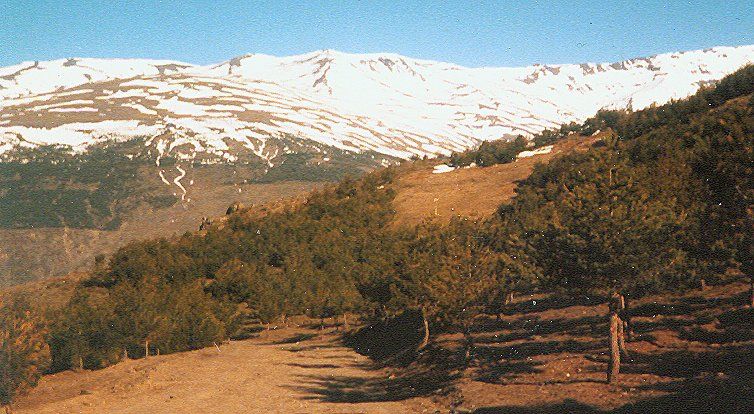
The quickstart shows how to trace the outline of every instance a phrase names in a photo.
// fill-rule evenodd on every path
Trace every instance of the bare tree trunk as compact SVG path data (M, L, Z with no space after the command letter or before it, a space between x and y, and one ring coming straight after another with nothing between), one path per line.
M430 334L428 322L426 315L426 311L422 308L421 310L421 314L424 334L421 342L419 346L418 345L418 349L422 349L427 346L429 342Z
M624 331L627 341L631 341L633 336L633 326L631 322L630 307L630 303L628 299L624 297L623 308L623 313L621 317L624 323Z
M627 351L625 343L625 323L619 319L618 324L617 330L617 334L618 348L621 355L627 356Z
M472 336L470 331L470 327L464 327L465 350L464 360L467 365L470 361L474 346L473 336Z
M619 313L618 315L620 319L618 326L618 344L621 355L626 356L628 355L627 349L625 343L625 334L627 330L627 325L625 313L626 305L625 297L622 295L618 295L619 305Z
M145 358L148 358L149 356L149 340L145 340Z
M701 291L706 291L707 289L707 287L706 280L702 278L700 281L700 287Z
M84 364L83 363L83 357L79 356L78 359L78 369L79 371L83 371Z
M609 337L610 359L607 372L607 382L612 383L616 380L620 369L620 352L618 335L621 322L618 313L618 309L620 305L620 301L616 294L611 299L609 306Z
M514 298L514 291L513 293L512 291L508 293L506 300L507 304L511 304L513 302Z
M343 315L343 319L344 331L346 331L346 333L349 329L349 325L347 317L347 313L344 312Z
M123 352L122 361L127 361L129 359L128 354L128 353L127 349L124 348Z

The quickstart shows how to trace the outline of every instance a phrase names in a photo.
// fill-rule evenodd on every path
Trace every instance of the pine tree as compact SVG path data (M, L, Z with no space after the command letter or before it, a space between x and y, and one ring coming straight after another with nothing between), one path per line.
M698 143L695 170L707 183L711 196L711 215L726 241L727 245L732 249L734 258L742 272L749 277L751 286L749 305L754 308L754 107L748 106L742 109L731 109L723 113L708 115L697 122L691 130ZM754 67L750 67L748 72L743 72L754 77Z
M166 285L155 279L145 278L135 286L129 283L121 283L113 289L111 294L114 307L114 320L113 325L118 332L124 348L128 355L138 356L143 349L144 357L150 356L150 343L154 343L158 331L165 318L165 314L171 311L165 307L165 292L169 290Z
M84 288L78 288L69 302L61 312L61 316L53 321L49 338L50 349L52 358L51 367L54 372L67 369L93 369L105 367L119 360L122 355L122 339L113 327L114 316L112 304L107 296L93 295Z
M206 294L198 283L191 283L184 286L172 288L168 293L167 307L170 311L157 333L156 345L168 353L202 348L223 340L226 336L226 325L230 324L231 320L223 320L222 316L228 315ZM229 317L233 317L232 313Z
M673 199L663 198L646 185L652 171L645 166L632 166L619 151L618 143L614 142L605 149L571 157L557 162L533 175L529 181L537 187L522 190L523 199L519 201L519 213L524 215L523 221L532 224L527 236L536 249L537 263L542 266L544 286L551 289L580 294L588 292L610 298L610 325L618 328L610 330L612 344L622 346L625 312L621 307L625 296L636 297L664 290L677 290L693 284L688 269L691 264L679 243L684 216L679 214ZM609 379L614 380L618 372L618 353L614 348L611 353L614 360L610 365ZM527 215L520 207L538 205ZM525 199L531 196L535 201Z
M0 404L6 407L7 412L10 412L10 406L16 396L25 392L36 385L42 374L47 368L50 361L49 347L45 341L46 329L43 320L31 310L26 300L18 299L5 304L0 298Z

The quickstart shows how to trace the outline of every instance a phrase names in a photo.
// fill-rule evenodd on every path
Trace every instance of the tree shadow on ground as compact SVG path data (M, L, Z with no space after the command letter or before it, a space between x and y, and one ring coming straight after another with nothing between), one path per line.
M582 353L606 347L607 345L606 340L581 341L577 340L569 339L565 340L537 341L526 342L507 346L479 346L475 348L474 354L476 358L485 361L498 361L502 359L521 360L538 356L562 353Z
M510 331L505 334L497 334L477 337L476 342L485 343L505 342L515 340L526 339L534 335L546 335L560 333L565 333L571 335L587 335L591 336L595 332L600 332L607 329L607 318L603 315L597 315L593 316L586 316L578 318L563 318L544 320L538 317L520 318L513 321L504 321L505 327L498 326L493 329Z
M474 378L479 381L490 383L499 383L502 378L514 377L519 374L540 373L543 362L536 361L532 358L539 356L563 353L583 353L606 347L606 341L600 341L552 340L548 341L527 342L503 347L495 346L481 346L475 347L473 356L478 367L475 372Z
M714 327L694 326L684 329L679 332L679 337L686 340L708 343L709 344L722 344L749 341L754 340L754 308L743 308L730 310L717 316L717 322Z
M416 310L408 310L395 317L374 322L350 333L344 334L343 343L358 353L369 357L375 360L384 361L398 358L410 362L416 357L416 353L425 336L422 313Z
M276 341L271 342L268 344L275 345L279 345L292 344L305 341L317 337L317 334L311 333L299 333L287 338Z
M410 369L398 376L353 376L309 375L299 376L298 385L285 387L291 390L304 393L304 399L316 399L324 402L345 403L356 403L398 401L444 392L451 387L453 382L460 375L436 366Z
M720 413L733 414L751 414L754 409L754 383L751 377L721 377L716 375L690 379L667 385L666 388L672 388L674 392L668 395L647 399L626 405L610 412L617 414L651 413L656 414L682 413L687 414L716 414Z
M486 407L475 410L473 414L648 414L675 414L679 413L690 414L750 414L754 405L754 393L751 386L738 382L701 381L685 384L680 391L672 394L648 399L633 403L627 404L614 410L601 410L597 408L571 399L567 399L561 403L544 404L526 407L516 406L504 406Z
M670 316L685 316L709 310L722 309L729 307L737 308L746 304L747 292L742 292L734 295L721 297L707 297L699 295L695 295L680 297L667 302L649 302L638 305L630 309L631 316L648 317L654 317L659 315Z
M544 363L533 361L496 361L489 363L483 364L476 372L474 376L475 380L488 383L499 383L502 378L509 378L521 374L528 374L541 372L540 366Z
M632 364L628 364L623 370L624 372L641 373L648 373L667 377L684 378L690 378L704 374L723 374L732 378L754 378L754 368L751 363L754 359L754 347L749 345L722 348L715 351L696 352L687 350L672 350L664 352L647 354L639 353L632 353Z
M661 391L668 394L630 403L612 410L603 410L571 399L556 403L524 407L520 406L499 406L479 408L473 413L492 414L576 413L633 414L645 413L662 414L680 413L689 414L713 414L722 413L741 414L754 412L754 367L750 366L754 358L754 349L750 346L742 346L719 353L696 353L685 351L673 351L654 356L637 356L642 366L637 372L677 377L677 380L644 386L639 388ZM630 364L624 372L630 372L639 365ZM517 381L510 384L522 384ZM543 385L538 382L531 385Z
M287 366L299 368L314 369L335 369L343 367L341 365L329 364L313 364L293 363L288 363Z
M500 406L479 408L472 413L476 414L586 414L603 413L603 411L598 410L590 406L576 401L572 399L567 399L561 403L544 404L527 407L515 406Z
M258 337L260 332L264 331L265 327L258 325L247 325L245 326L241 326L236 332L231 335L231 339L236 340L242 340L254 338Z

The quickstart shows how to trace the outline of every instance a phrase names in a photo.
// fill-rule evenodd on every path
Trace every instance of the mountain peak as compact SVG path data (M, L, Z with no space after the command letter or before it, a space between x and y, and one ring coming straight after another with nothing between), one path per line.
M233 158L240 147L266 159L266 141L273 137L292 136L349 151L374 151L398 158L463 150L486 140L533 134L562 123L579 122L602 108L621 108L631 104L635 109L691 95L702 85L712 83L744 65L754 62L754 45L668 53L610 63L545 64L508 68L469 68L452 64L411 58L392 53L351 54L330 49L284 57L249 53L215 65L201 66L167 60L67 58L51 61L29 62L0 69L0 153L15 145L66 144L81 150L101 140L162 136L166 125L173 125L170 148L192 148L184 156L201 152L224 159Z

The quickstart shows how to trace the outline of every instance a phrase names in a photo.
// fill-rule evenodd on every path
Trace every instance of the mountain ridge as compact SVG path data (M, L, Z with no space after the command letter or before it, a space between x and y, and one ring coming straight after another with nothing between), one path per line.
M445 154L470 148L485 140L508 139L520 134L528 136L563 123L580 122L601 108L643 107L682 98L746 64L754 62L754 46L718 47L701 50L669 53L608 63L593 63L469 68L450 63L410 58L392 53L350 54L327 49L283 58L261 54L242 55L219 63L204 66L170 60L70 58L44 62L30 62L0 69L0 154L20 145L64 144L80 150L103 139L172 135L166 147L190 147L179 154L186 159L193 159L196 153L211 153L221 162L235 159L236 148L245 148L271 164L277 154L265 152L267 138L287 135L354 152L371 151L397 158Z

